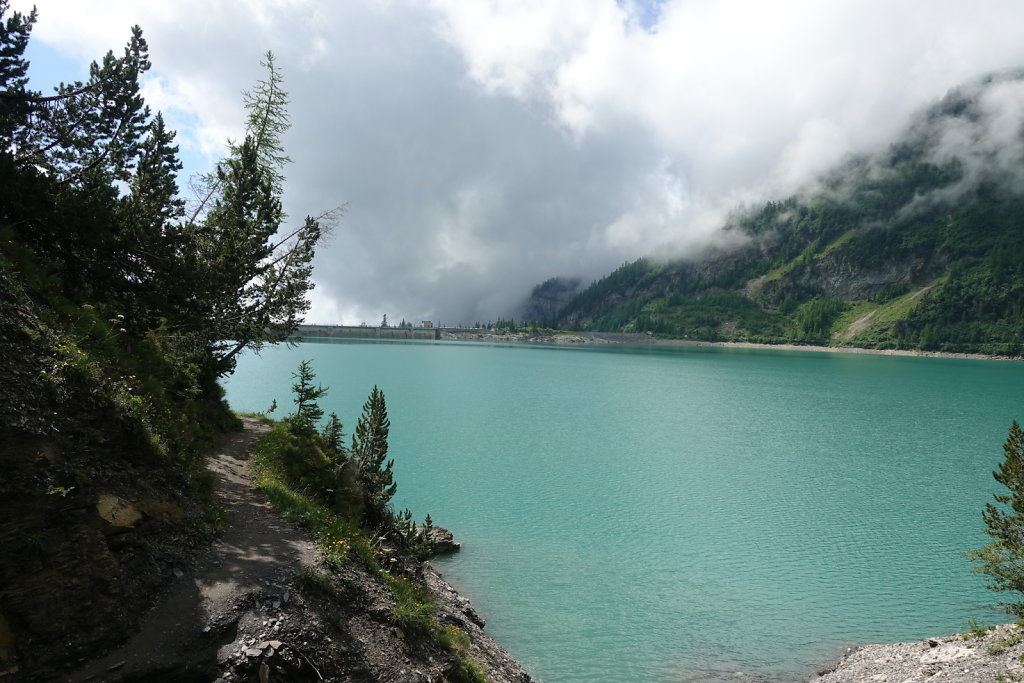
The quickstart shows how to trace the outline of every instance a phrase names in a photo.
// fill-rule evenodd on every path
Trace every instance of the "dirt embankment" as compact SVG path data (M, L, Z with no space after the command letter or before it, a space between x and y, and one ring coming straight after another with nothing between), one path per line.
M224 533L190 568L176 571L161 599L141 621L137 634L118 648L56 679L70 683L93 681L321 681L436 681L457 679L457 661L433 642L403 633L393 621L394 599L384 585L356 563L326 572L319 552L306 532L280 519L253 484L248 461L249 448L268 429L256 420L245 419L245 430L229 439L211 456L209 466L218 478L217 501L226 511ZM417 570L437 597L439 622L458 626L469 635L468 654L478 660L491 682L530 682L530 675L483 631L483 619L428 564Z

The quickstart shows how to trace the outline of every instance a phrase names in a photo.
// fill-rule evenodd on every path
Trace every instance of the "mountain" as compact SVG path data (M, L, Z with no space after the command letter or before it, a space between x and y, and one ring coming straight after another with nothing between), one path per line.
M555 319L559 310L571 301L574 296L580 291L581 280L577 278L554 277L549 279L533 288L530 295L513 318L521 320L536 321L543 327L550 327L549 323Z
M666 261L644 258L626 264L578 293L557 312L557 324L568 329L654 333L660 336L691 339L840 345L1020 355L1024 347L1024 89L1024 71L991 75L954 91L913 119L902 137L882 152L849 159L802 193L733 214L721 232L720 245L688 258Z

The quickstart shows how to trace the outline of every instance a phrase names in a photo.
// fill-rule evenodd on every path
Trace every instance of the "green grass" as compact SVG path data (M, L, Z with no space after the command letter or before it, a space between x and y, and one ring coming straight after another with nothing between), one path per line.
M832 327L831 343L836 344L841 344L849 341L857 335L850 330L850 327L858 320L866 315L875 311L880 307L880 304L869 301L859 301L855 302L849 302L851 307L838 317Z
M825 247L818 255L819 260L822 256L823 257L846 243L858 234L858 229L850 229Z
M799 255L766 273L762 278L762 282L767 283L781 278L811 258L820 259L845 244L858 234L858 229L850 229L819 251L820 240L815 240L805 247Z
M289 438L286 424L271 421L273 431L257 443L252 453L252 463L256 472L255 483L267 496L272 504L284 518L310 531L315 537L318 546L328 560L338 565L343 565L353 556L361 560L365 566L373 571L380 571L369 543L353 523L338 516L322 504L305 494L292 488L287 482L283 460L284 447Z
M486 683L487 679L477 663L468 656L470 641L468 634L456 626L450 625L440 629L437 635L437 642L454 656L458 665L453 674L454 680L466 683Z
M767 283L779 279L790 272L799 265L803 263L808 259L816 255L819 244L817 239L805 247L799 255L766 273L762 278L762 282Z
M422 586L404 577L396 577L386 573L385 578L396 599L395 618L404 629L424 634L435 634L439 632L439 628L434 618L437 607L432 595Z
M968 630L961 636L963 640L979 639L983 637L994 627L980 624L974 617L970 617L967 621Z
M847 343L868 348L893 348L896 342L893 332L896 323L906 319L926 294L925 288L918 288L908 293L881 304L867 301L859 302L837 320L832 329L833 341L840 343ZM874 313L867 327L859 332L850 332L849 328L855 321L872 312ZM928 286L933 287L943 282L941 278Z
M991 655L996 655L1001 654L1024 641L1024 630L1021 629L1021 625L1018 621L1017 630L999 638L987 646L987 653Z
M273 426L276 422L271 418L270 418L264 413L240 412L236 414L240 417L246 417L255 419L267 425Z

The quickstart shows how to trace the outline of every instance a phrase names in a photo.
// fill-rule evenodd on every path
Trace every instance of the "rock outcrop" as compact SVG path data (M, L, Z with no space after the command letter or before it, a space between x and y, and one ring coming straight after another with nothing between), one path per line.
M426 533L426 539L430 546L430 554L434 556L456 551L461 548L461 543L455 541L452 532L446 528L433 526L429 527L417 526L417 533Z

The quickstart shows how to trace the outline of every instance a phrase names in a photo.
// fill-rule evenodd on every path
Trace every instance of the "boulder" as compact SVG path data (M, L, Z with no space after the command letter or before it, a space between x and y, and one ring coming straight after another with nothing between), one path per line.
M431 550L431 554L438 555L459 550L461 546L460 542L455 541L452 532L442 527L433 526L431 527L418 526L416 530L419 533L426 533Z

